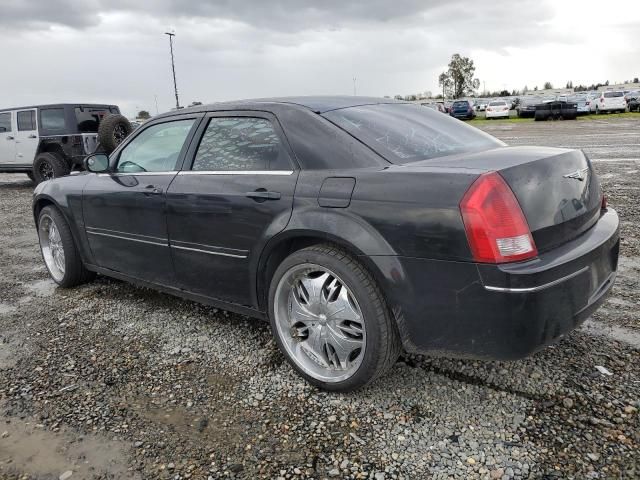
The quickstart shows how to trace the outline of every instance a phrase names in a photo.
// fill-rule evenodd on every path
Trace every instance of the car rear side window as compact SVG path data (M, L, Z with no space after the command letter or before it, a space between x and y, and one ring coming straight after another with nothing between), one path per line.
M65 131L65 114L63 108L54 108L52 109L42 109L40 112L40 118L41 126L43 130L59 131Z
M17 113L17 123L19 131L31 131L36 130L35 111L33 110L29 110L27 111L21 111Z
M603 94L605 98L610 98L623 97L625 93L621 92L607 92Z
M291 166L278 134L269 120L263 118L247 117L215 117L210 119L199 145L193 164L192 171L244 171L277 170L290 170Z
M13 131L12 130L11 119L11 115L10 111L5 113L0 113L0 133L4 133Z
M430 109L426 109L418 105L402 104L378 104L353 107L326 112L323 116L349 133L392 163L406 163L460 153L486 150L503 146L503 143L490 135L455 119Z
M182 149L195 120L191 119L186 119L157 124L146 128L129 143L120 154L118 161L117 171L121 173L134 173L151 172L174 171Z

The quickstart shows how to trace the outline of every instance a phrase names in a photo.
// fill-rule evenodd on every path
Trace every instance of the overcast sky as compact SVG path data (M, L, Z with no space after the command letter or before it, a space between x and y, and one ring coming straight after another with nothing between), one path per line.
M555 86L603 81L617 82L640 76L640 9L636 0L605 2L570 0L496 0L484 2L468 0L134 0L0 0L0 107L69 101L118 103L128 116L143 108L155 114L155 95L160 113L174 104L167 36L162 33L174 29L177 78L181 104L281 95L352 94L355 76L357 94L378 96L438 91L437 78L454 52L473 58L482 89L523 89L551 81Z

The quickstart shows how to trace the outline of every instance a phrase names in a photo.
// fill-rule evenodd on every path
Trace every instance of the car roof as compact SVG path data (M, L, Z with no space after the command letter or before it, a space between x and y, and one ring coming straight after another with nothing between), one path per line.
M180 114L216 111L239 110L261 110L270 106L277 105L291 105L308 109L318 113L323 113L334 110L358 106L382 104L411 104L411 102L402 101L386 98L355 96L294 96L290 97L283 97L263 98L243 100L220 102L204 105L200 105L172 111L164 113L155 118Z
M48 108L59 108L67 106L77 107L75 106L92 107L117 107L117 105L111 104L85 103L81 102L76 103L69 103L47 104L35 105L27 106L23 106L8 108L0 108L0 112L1 112L30 109L39 108L39 109Z

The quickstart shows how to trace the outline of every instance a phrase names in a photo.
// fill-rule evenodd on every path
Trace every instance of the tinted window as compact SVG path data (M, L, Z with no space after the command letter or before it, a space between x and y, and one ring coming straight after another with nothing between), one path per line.
M12 113L9 112L5 113L0 113L0 133L6 132L10 132L12 131L11 122L11 114Z
M158 124L145 129L128 144L120 154L117 171L127 173L171 171L175 170L178 157L193 124L195 120L189 119Z
M605 94L604 92L604 97L607 98L623 97L625 93L621 92L606 92Z
M65 130L65 116L64 109L60 108L54 109L44 109L40 111L41 128L48 130L58 130L60 131Z
M468 102L464 101L456 101L458 102L454 102L453 106L457 108L466 108L469 106Z
M98 130L99 124L102 119L111 112L106 108L84 107L76 107L75 110L78 131L81 133L96 133Z
M242 117L211 118L198 148L193 165L193 170L202 171L213 171L224 170L228 171L245 170L286 170L292 168L282 147L279 137L270 121L260 118Z
M464 123L429 109L407 104L379 104L347 108L324 113L325 117L357 138L388 160L397 163L406 163L419 160L435 158L453 154L485 150L505 145L493 137Z
M36 130L35 111L31 110L27 111L21 111L17 113L17 122L19 131L31 131Z
M489 106L506 106L506 102L504 102L500 101L490 102Z

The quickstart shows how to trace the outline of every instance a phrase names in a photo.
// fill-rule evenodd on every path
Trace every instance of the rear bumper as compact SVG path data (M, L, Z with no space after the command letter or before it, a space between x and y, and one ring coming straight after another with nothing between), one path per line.
M579 325L600 306L613 285L617 267L619 244L619 220L615 211L609 208L591 229L576 239L530 261L504 265L475 264L468 262L451 262L397 257L396 269L385 289L397 320L405 349L412 353L439 354L462 357L505 360L522 358L555 341Z

